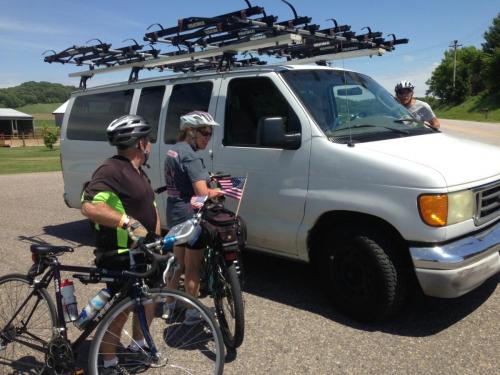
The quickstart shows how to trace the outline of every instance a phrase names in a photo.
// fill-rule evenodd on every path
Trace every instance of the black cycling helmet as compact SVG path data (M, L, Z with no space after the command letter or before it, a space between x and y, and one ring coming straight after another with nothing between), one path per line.
M122 148L127 148L132 146L141 138L147 137L151 131L151 127L145 119L137 115L124 115L112 121L108 126L106 131L109 143L114 146Z

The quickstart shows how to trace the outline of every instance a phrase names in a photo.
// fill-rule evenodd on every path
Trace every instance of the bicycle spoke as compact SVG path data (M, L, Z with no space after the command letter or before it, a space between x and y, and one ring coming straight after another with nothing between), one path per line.
M138 319L133 319L131 314L119 332L114 325L123 316L123 312L110 315L108 320L102 322L102 331L96 333L91 351L91 358L95 353L97 358L90 361L89 366L98 370L102 368L104 358L112 358L115 353L119 361L119 365L131 373L146 372L150 374L218 374L222 367L223 355L222 339L219 332L214 336L213 330L217 327L205 310L199 310L203 313L201 322L193 325L183 324L186 307L191 308L195 307L189 300L178 297L177 291L173 294L177 309L170 312L168 319L161 318L163 311L163 303L167 300L163 297L152 299L154 304L150 303L151 299L143 301L147 317L148 315L148 306L155 306L149 309L149 315L154 309L154 316L149 316L151 323L147 329L157 350L156 354L151 353L147 346L135 352L127 347L131 344L138 342L137 332L142 332L142 328L134 327L134 320L137 324ZM129 305L124 305L123 310L130 309L134 302L130 300ZM163 295L166 297L170 291Z
M52 336L53 321L56 317L46 296L41 291L31 296L33 289L26 278L20 275L11 275L0 278L0 328L0 365L0 374L38 374L45 365L45 352L48 342Z

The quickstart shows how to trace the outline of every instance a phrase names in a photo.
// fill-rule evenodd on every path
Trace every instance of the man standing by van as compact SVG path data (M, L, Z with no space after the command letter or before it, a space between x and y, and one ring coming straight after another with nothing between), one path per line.
M414 86L411 82L403 80L395 86L395 91L397 100L410 111L410 112L416 119L427 123L435 129L439 129L440 125L439 121L436 117L429 104L425 102L418 100L414 97Z
M97 266L109 269L122 270L130 268L129 248L136 242L150 233L160 234L160 222L154 199L154 193L149 179L141 167L147 162L151 147L149 140L150 126L142 117L134 115L125 115L111 122L106 131L109 143L117 148L117 155L106 160L97 168L82 194L82 213L96 224L97 234L95 255ZM116 351L116 344L119 339L122 328L127 319L125 318L109 329L101 347L103 353L104 373L109 374L120 373ZM146 345L135 319L133 329L133 340L128 350L139 354ZM154 305L146 305L146 315L152 318ZM108 286L113 294L120 287L112 284Z

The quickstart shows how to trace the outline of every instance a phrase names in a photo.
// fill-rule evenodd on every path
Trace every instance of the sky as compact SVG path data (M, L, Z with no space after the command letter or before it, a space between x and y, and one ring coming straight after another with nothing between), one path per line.
M116 47L131 44L126 38L134 38L140 43L149 26L159 22L164 28L175 26L179 18L194 16L209 17L245 8L247 4L242 0L210 1L206 0L164 1L140 0L0 0L0 88L15 86L27 81L46 81L78 86L78 78L70 78L67 74L85 69L73 65L49 64L43 62L43 53L48 50L61 51L73 45L86 45L89 40L97 38ZM458 40L460 45L481 47L483 35L500 9L500 3L496 0L430 0L408 1L378 0L323 1L287 0L294 5L299 15L312 17L313 21L325 28L332 24L326 19L335 18L338 23L352 25L352 30L361 35L364 26L370 26L372 31L381 31L386 35L393 33L399 38L408 38L410 43L396 46L396 50L379 57L365 57L335 61L333 66L354 70L369 75L391 91L399 80L410 80L416 87L416 95L423 96L427 88L425 81L429 79L433 70L440 62L453 40ZM294 17L291 11L281 0L250 0L252 4L265 7L267 14L277 15L283 21ZM128 71L94 76L88 83L89 87L128 79ZM145 73L143 77L165 73Z

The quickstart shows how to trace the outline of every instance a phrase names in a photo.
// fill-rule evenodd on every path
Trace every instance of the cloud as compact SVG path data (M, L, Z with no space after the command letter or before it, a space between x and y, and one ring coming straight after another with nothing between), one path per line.
M403 61L406 63L413 62L415 60L414 56L410 55L403 55Z
M410 71L403 71L395 73L392 75L384 75L378 76L374 75L373 79L375 79L390 92L393 92L395 84L402 80L408 80L412 82L415 86L415 94L420 97L425 95L425 93L428 87L425 82L431 78L432 72L439 63L432 63L432 64L425 66L418 70Z
M27 49L42 53L44 51L51 49L51 48L48 44L44 45L43 43L32 42L19 39L4 38L0 40L0 47L11 50L21 51L22 49L26 50Z
M12 32L19 32L43 34L56 34L65 33L66 31L59 28L47 26L45 25L33 23L32 22L26 23L4 19L0 19L0 30L4 30Z

